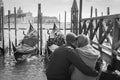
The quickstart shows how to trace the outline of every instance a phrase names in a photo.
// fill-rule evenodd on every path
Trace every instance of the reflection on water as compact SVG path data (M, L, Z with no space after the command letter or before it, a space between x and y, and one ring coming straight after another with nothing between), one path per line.
M41 57L39 58L37 58L29 60L26 62L20 63L13 66L14 65L7 65L3 64L2 57L0 60L0 80L47 80L44 72L44 65L41 59Z

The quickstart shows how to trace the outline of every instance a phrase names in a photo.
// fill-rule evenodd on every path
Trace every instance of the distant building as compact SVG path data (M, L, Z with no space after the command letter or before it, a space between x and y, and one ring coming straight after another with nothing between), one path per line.
M25 23L34 22L34 18L32 17L32 13L31 12L23 13L23 11L20 6L18 10L17 9L16 17L16 21L18 23ZM15 14L13 13L11 14L10 15L10 22L12 23L16 22L14 20L15 16ZM8 16L7 14L4 18L4 23L8 23Z
M24 13L22 9L21 8L20 6L19 9L18 9L16 14L17 20L16 18L18 24L19 23L29 23L29 22L33 23L37 23L37 17L33 17L31 12ZM42 19L42 23L51 23L58 22L58 21L57 17L55 17L43 16ZM14 13L13 13L11 14L10 15L10 22L12 23L16 22L14 21L15 15ZM8 16L7 14L4 18L4 22L5 24L8 23Z
M54 17L44 16L42 18L42 23L54 23L55 21L55 23L59 22L57 18L58 17ZM34 20L35 23L37 23L37 17L35 17Z

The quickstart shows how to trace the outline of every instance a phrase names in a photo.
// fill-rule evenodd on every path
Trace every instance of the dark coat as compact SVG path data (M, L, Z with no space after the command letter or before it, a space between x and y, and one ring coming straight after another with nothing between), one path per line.
M96 76L99 74L97 73L87 66L81 59L75 51L74 49L67 45L63 45L65 46L62 46L55 50L52 55L46 71L47 79L50 80L70 80L69 69L69 68L71 65L72 64L77 67L80 71L89 76Z

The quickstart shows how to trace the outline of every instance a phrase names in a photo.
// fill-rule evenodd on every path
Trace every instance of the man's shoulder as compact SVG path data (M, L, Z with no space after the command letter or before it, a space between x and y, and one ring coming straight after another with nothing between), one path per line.
M70 46L67 46L65 47L68 52L71 53L76 53L76 49L74 49L74 48Z
M60 50L65 51L63 50L68 51L74 51L74 48L73 48L69 46L63 45L61 46L55 50Z

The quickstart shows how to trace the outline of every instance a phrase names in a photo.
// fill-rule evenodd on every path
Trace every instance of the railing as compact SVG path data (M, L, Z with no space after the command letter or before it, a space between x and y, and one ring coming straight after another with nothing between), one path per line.
M82 33L88 35L92 43L91 43L94 47L94 48L98 50L102 53L105 52L103 53L107 53L107 54L112 52L112 50L117 50L119 47L119 43L118 45L120 38L120 23L119 18L120 20L120 14L116 14L114 15L104 16L89 18L81 19L81 29ZM106 52L106 50L108 51L110 52Z

